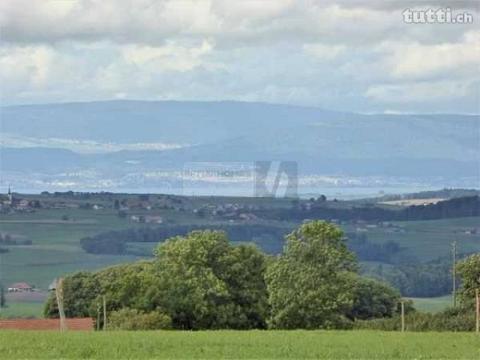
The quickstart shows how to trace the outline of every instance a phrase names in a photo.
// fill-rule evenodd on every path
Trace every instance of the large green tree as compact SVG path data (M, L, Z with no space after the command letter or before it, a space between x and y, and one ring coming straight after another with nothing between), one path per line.
M462 305L467 306L474 304L475 294L476 289L480 289L480 253L478 253L468 257L464 260L459 263L457 267L458 273L461 278L461 287L459 293L459 297Z
M401 299L400 293L388 285L376 280L357 276L352 277L353 303L351 309L347 312L347 317L353 320L363 320L386 317L391 317L395 314Z
M353 273L357 271L357 265L355 257L346 247L342 231L334 225L321 221L313 221L302 225L298 229L287 236L287 242L282 255L269 266L266 277L271 308L270 326L274 328L304 328L309 329L339 327L346 321L345 315L352 306L354 298L352 290Z
M64 302L66 317L82 317L89 316L96 317L99 308L102 303L102 297L106 296L108 312L126 307L130 307L145 311L155 310L156 304L150 301L158 287L156 283L157 279L153 263L148 261L141 261L131 264L119 265L110 267L94 273L88 272L79 272L65 277L63 282ZM53 291L46 303L44 311L46 317L58 317L58 309L55 295Z
M194 231L183 237L175 237L161 244L157 249L157 272L159 279L159 288L154 301L171 317L174 328L191 329L239 328L241 329L265 327L266 313L268 309L266 287L264 280L265 264L264 255L252 245L231 246L224 232L214 231Z

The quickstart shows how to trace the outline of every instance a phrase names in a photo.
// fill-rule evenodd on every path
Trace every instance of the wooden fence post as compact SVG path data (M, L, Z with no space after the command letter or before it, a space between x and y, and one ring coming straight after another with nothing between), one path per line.
M99 302L97 304L97 313L96 330L99 331L100 329L100 316L101 306Z
M56 281L56 285L55 289L56 297L58 308L60 320L60 331L63 331L62 332L67 330L66 318L64 310L63 302L64 298L63 285L63 278L61 278Z
M103 328L104 331L107 330L107 318L106 297L104 294L103 299L103 317L104 321Z
M405 330L405 311L404 300L401 300L401 332L404 332Z

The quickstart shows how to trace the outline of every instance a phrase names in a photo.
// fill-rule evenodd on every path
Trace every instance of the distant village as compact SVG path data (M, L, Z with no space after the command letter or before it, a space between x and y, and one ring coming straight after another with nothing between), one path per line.
M180 213L190 213L199 218L211 218L232 223L237 222L256 222L261 221L256 212L266 209L262 205L233 203L227 202L223 203L216 201L212 203L205 201L195 205L187 198L173 195L149 195L145 194L133 195L127 195L123 198L119 198L117 194L107 193L59 192L50 193L44 192L32 199L25 198L15 192L9 186L7 194L0 194L0 214L32 213L40 209L79 209L97 211L108 209L116 211L118 216L134 223L142 223L156 225L168 223L169 219L159 214L167 210ZM405 233L403 226L393 222L383 221L346 220L330 219L330 221L339 225L353 226L355 232L365 233L379 229L388 233ZM309 211L326 203L327 199L323 194L317 198L313 198L301 200L292 200L291 206L302 211ZM475 235L480 233L480 227L456 230L467 235ZM61 220L66 221L71 220L66 211ZM0 233L0 245L5 242L5 234ZM333 203L337 203L337 199L333 199Z
M19 212L33 212L35 207L39 205L38 202L33 201L29 201L25 199L21 199L14 196L9 186L8 193L0 198L0 213Z
M12 192L10 186L6 195L0 195L0 213L4 214L25 213L29 213L41 209L80 209L97 211L107 209L113 209L118 212L118 216L137 223L163 224L164 220L162 216L155 214L159 210L170 210L174 212L190 212L201 218L210 216L223 218L229 220L236 220L253 221L258 219L251 211L259 210L262 207L253 205L243 205L234 203L212 204L203 204L197 207L188 204L180 197L167 195L154 197L146 195L131 196L125 199L115 199L108 203L103 200L96 202L90 200L95 200L95 195L90 195L83 193L75 193L71 192L61 193L42 193L43 196L49 196L42 200L37 199L31 200L24 198ZM73 198L72 202L69 197Z

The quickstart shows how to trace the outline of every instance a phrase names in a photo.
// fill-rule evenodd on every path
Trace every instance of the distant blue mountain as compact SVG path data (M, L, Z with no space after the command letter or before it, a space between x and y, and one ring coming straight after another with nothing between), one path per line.
M295 160L305 174L337 174L359 176L473 177L478 179L480 154L479 147L480 116L444 114L432 115L369 115L326 111L319 108L243 102L108 101L100 102L16 106L1 108L1 132L10 137L40 139L48 145L48 139L123 144L154 143L183 144L182 148L159 151L121 151L105 154L79 154L65 149L4 147L1 151L1 168L4 173L43 173L50 174L91 169L112 174L158 170L182 169L185 163L196 161L220 161Z

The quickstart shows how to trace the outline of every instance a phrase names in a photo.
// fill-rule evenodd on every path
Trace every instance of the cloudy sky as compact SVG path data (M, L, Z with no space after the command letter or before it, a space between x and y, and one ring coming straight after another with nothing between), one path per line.
M228 0L164 1L142 0L37 1L1 0L0 5L0 93L2 105L114 99L183 100L226 100L257 101L318 106L324 108L363 112L430 112L479 113L480 63L479 1L358 1ZM408 24L403 21L403 11L407 8L427 10L450 7L454 14L466 12L473 16L473 24Z

